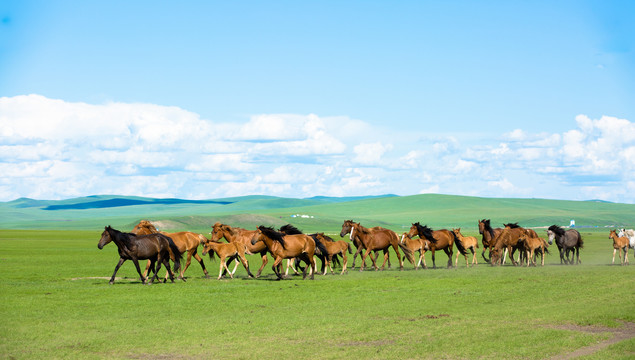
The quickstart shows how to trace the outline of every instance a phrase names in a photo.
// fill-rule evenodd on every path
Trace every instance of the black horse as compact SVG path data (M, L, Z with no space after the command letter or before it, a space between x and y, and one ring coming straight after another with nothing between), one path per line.
M182 256L178 248L174 243L171 238L160 233L138 236L131 233L124 233L107 226L102 234L97 248L101 249L111 241L117 245L120 257L119 261L109 282L110 284L114 283L116 273L123 263L127 260L133 261L143 283L146 284L146 279L142 274L138 261L149 259L151 263L150 269L155 273L150 282L151 284L156 278L162 263L165 265L170 276L171 281L174 282L174 275L169 266L170 252L174 255L175 262L174 271L178 270ZM155 263L158 264L155 270Z
M576 264L582 263L579 256L579 251L583 246L583 241L578 231L574 229L569 229L565 231L563 228L556 225L552 225L547 229L549 244L553 244L554 239L559 249L561 264L574 264L574 254L577 258ZM571 252L571 259L568 258Z

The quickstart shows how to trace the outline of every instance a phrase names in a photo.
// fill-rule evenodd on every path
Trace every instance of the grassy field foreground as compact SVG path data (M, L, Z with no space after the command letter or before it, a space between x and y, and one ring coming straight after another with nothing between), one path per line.
M238 268L238 279L217 281L218 263L205 258L205 263L214 279L204 279L199 264L193 263L187 273L189 281L145 286L138 283L133 264L127 261L118 274L121 278L111 287L107 283L119 256L113 243L100 251L96 247L101 231L24 231L0 230L0 300L2 304L0 312L0 358L124 358L145 359L168 358L356 358L360 359L415 358L446 359L477 358L550 358L599 344L613 336L606 328L621 329L635 321L635 261L628 267L610 266L611 246L607 231L590 230L583 233L585 240L581 266L560 266L555 245L544 268L489 267L486 263L466 270L464 262L458 269L414 270L409 263L402 272L395 269L396 259L392 255L393 269L381 272L352 270L345 276L317 276L313 282L293 276L290 280L275 281L269 265L260 279L246 279L244 269ZM585 359L635 358L635 339L631 338L588 353ZM259 265L257 256L248 256L253 272ZM446 254L437 254L437 266L446 263Z

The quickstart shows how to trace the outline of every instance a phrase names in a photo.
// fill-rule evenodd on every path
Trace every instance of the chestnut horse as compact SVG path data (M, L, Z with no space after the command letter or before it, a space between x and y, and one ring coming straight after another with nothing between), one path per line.
M400 240L400 243L407 247L414 256L415 251L419 251L419 259L415 263L414 257L409 257L408 259L414 266L415 271L420 267L423 261L423 267L427 270L427 266L425 260L425 252L430 250L430 242L426 239L422 238L418 238L414 239L408 236L408 233L403 233ZM407 258L407 254L403 256Z
M490 242L491 265L497 265L500 260L502 259L501 265L505 264L508 252L513 265L519 265L513 257L513 253L520 248L518 241L523 236L527 236L524 228L517 227L519 228L505 228L494 241L494 246Z
M626 237L619 237L615 230L611 230L608 238L613 240L613 249L614 247L612 264L614 264L614 261L616 253L619 249L619 257L621 265L628 265L629 263L628 257L627 257L629 245L629 239ZM622 252L625 253L622 258Z
M493 242L503 229L499 228L493 229L490 224L490 219L483 219L478 221L479 232L482 236L482 246L483 244L482 256L485 261L489 263L491 258L491 248L490 243L493 247ZM487 248L490 252L489 255L490 259L486 258L484 254Z
M451 268L452 266L453 244L455 243L456 237L453 232L445 229L435 231L428 227L417 222L418 223L413 223L408 234L409 237L419 236L421 238L425 238L431 242L430 251L432 252L433 268L436 269L435 256L435 252L438 250L442 250L447 254L448 258L447 268Z
M276 275L278 280L283 279L283 275L278 269L279 265L282 263L283 259L298 258L306 263L308 268L310 268L310 275L313 280L314 276L315 263L313 258L317 244L313 238L305 234L287 235L277 231L270 227L266 227L261 225L255 233L251 241L252 246L260 242L264 243L275 259L272 269ZM307 268L303 269L303 279L306 279L306 272Z
M203 245L203 250L202 254L204 255L209 252L210 259L213 260L215 252L220 260L220 264L218 280L222 279L223 273L223 267L227 271L233 280L233 275L236 269L236 266L233 271L229 271L225 259L229 258L234 260L239 259L248 273L248 276L253 278L253 275L250 271L248 263L244 255L246 251L245 245L239 242L227 243L223 243L211 240L201 241L201 245Z
M376 251L380 250L384 251L384 261L382 265L382 270L383 270L388 259L388 249L392 246L397 255L400 266L400 270L403 270L403 262L399 250L400 246L404 252L409 251L407 248L401 246L399 239L394 231L382 228L364 228L361 224L353 222L352 220L344 220L340 234L341 238L348 233L350 233L350 238L352 239L357 236L366 250L362 258L362 265L359 271L363 271L365 259L367 258L371 251ZM371 260L376 271L379 269L373 256L371 255Z
M458 248L459 242L465 250L470 250L472 254L472 265L478 265L476 253L476 249L478 248L478 242L476 237L470 236L463 236L461 233L461 228L456 229L452 229L452 231L456 236L456 243ZM467 267L469 267L468 262L467 255L467 251L462 251L464 252L459 251L456 256L455 265L458 268L458 260L459 254L464 255Z
M326 265L330 270L332 274L334 274L332 266L333 258L334 256L341 255L343 259L343 267L340 275L344 274L347 270L347 257L346 252L352 254L349 243L345 241L341 240L335 241L331 238L323 233L318 233L310 235L311 236L318 239L324 246L327 252L325 259ZM326 275L327 272L326 267L323 271L323 275Z
M364 245L360 239L357 235L353 236L352 235L349 237L356 249L352 262L351 269L355 269L355 263L357 256L361 254L365 249ZM384 230L383 227L378 226L369 229L372 231ZM379 255L379 251L374 251L374 259L376 262ZM340 233L340 237L344 237L345 235L350 233L350 229L347 233ZM391 268L390 259L388 256L388 267ZM364 259L363 261L363 267L367 267ZM388 251L384 251L384 255L386 255Z
M157 278L157 274L162 264L164 264L172 282L174 282L174 275L169 265L170 249L174 254L175 272L180 266L181 255L178 250L172 239L162 234L154 234L138 236L131 233L124 233L107 226L102 234L98 244L100 251L106 245L112 241L117 245L120 258L116 266L113 274L109 282L112 286L114 282L117 271L126 260L132 260L140 276L142 283L146 285L146 278L141 272L138 260L148 259L151 263L150 267L153 271L154 275L150 281L151 284ZM154 266L157 262L156 270Z
M262 261L262 263L255 277L258 278L261 274L263 269L268 262L267 254L268 250L265 244L261 242L252 245L251 240L256 233L256 230L248 230L236 227L235 228L218 222L212 226L212 241L218 241L224 237L229 242L238 242L244 244L246 249L246 254L251 255L256 254L260 254ZM228 263L232 261L229 259Z
M138 235L144 235L156 233L160 233L171 238L179 249L179 254L187 253L187 257L185 267L182 268L180 273L179 278L184 280L184 274L190 265L192 256L199 262L206 278L210 278L202 259L197 253L197 249L201 240L206 238L202 235L191 232L185 232L167 233L158 231L154 225L150 221L142 220L135 226L131 232ZM148 261L144 272L144 276L146 275L150 266L150 261ZM174 254L170 254L170 258L174 261Z

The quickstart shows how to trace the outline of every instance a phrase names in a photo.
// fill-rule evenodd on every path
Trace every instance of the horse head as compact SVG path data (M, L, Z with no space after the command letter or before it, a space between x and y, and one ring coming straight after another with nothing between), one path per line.
M146 220L142 220L133 228L134 229L130 232L137 235L146 235L160 232L156 228L150 221Z
M225 230L224 225L218 222L212 226L213 229L211 233L211 240L214 241L220 241L220 239L224 237L224 235L223 231Z
M113 229L112 229L110 225L106 226L104 231L102 232L101 237L98 243L98 248L101 249L110 242L112 241L112 236L111 234Z
M353 226L354 222L351 220L345 220L342 226L341 232L340 233L340 237L344 237L344 236L352 231Z

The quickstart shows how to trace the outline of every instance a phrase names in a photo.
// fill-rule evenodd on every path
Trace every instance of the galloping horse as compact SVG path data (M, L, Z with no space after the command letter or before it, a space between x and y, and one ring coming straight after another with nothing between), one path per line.
M573 259L574 253L577 257L577 263L581 263L579 255L579 251L583 246L583 241L578 231L574 229L565 230L557 225L553 225L548 228L547 232L550 245L555 240L559 250L561 263L569 264L573 264ZM569 252L571 252L571 258L569 261Z
M345 235L350 233L349 237L356 249L352 262L351 269L355 269L355 263L357 256L361 254L365 249L364 245L358 235L353 236L350 232L351 230L350 226L345 233L342 229L342 232L340 233L340 237L344 237ZM376 231L387 230L380 226L379 226L368 229L371 231ZM374 251L374 257L375 263L379 255L379 251ZM390 259L388 256L388 267L391 268ZM366 267L365 259L363 262L362 267ZM384 256L389 252L384 251Z
M150 221L142 220L133 229L131 233L139 235L144 235L156 233L160 233L169 237L173 240L178 249L180 254L187 252L187 257L185 267L182 268L180 273L179 278L184 279L184 274L190 265L192 256L194 256L201 266L206 278L210 278L208 272L201 257L196 253L200 242L206 238L202 235L191 232L182 232L170 233L158 231L154 225ZM150 266L150 261L148 261L144 273L144 277L147 273ZM171 252L170 257L174 262L174 256Z
M451 230L455 234L457 247L460 243L462 245L463 249L471 251L472 255L472 265L478 265L476 253L476 249L478 248L478 242L476 237L470 236L463 236L461 233L461 228ZM467 251L462 251L464 252L459 251L456 256L455 267L458 267L458 260L459 254L463 254L465 258L466 263L466 267L469 267L468 262L467 255Z
M212 241L218 241L224 237L229 242L238 242L244 244L248 255L260 254L262 261L262 263L255 277L257 278L260 276L263 269L268 262L267 253L268 251L265 243L259 242L254 245L251 244L251 240L255 234L257 230L248 230L240 228L233 228L230 226L217 222L212 227ZM225 265L232 261L230 260ZM235 267L237 267L237 262Z
M323 233L310 234L314 239L316 238L323 244L327 251L326 258L326 265L330 270L332 274L334 273L331 265L333 261L333 256L341 255L343 259L343 268L340 275L347 272L347 259L346 250L350 254L352 254L349 243L343 240L335 241L331 238ZM327 272L326 267L323 271L323 275L326 275Z
M259 226L250 243L255 246L258 242L263 242L275 258L272 268L279 280L283 279L282 273L278 270L278 266L282 263L283 259L295 258L297 257L304 261L310 269L310 275L313 280L314 276L315 263L313 257L318 243L311 237L305 234L289 235L284 235L283 233L276 231L271 227ZM306 278L306 268L303 269L303 279Z
M493 247L493 242L503 229L497 228L493 229L490 224L490 219L478 220L479 232L482 236L482 243L483 247L482 256L485 261L489 263L491 258L491 244ZM490 259L486 258L484 255L486 249L490 249Z
M423 267L427 270L427 266L425 260L425 252L431 249L430 241L424 238L418 238L414 239L409 237L407 233L403 233L400 240L400 244L402 244L409 249L409 250L414 256L414 252L419 251L419 258L416 262L412 256L408 258L407 254L403 255L414 265L414 269L417 270L420 266L423 261Z
M174 282L174 275L169 266L170 248L175 257L174 260L175 264L174 271L176 271L180 266L181 255L178 250L172 239L162 234L153 234L140 236L130 233L124 233L107 226L102 234L97 247L101 249L111 241L117 245L120 258L116 266L113 274L109 282L110 284L114 283L117 271L126 260L132 260L144 285L146 282L146 278L141 272L138 260L148 259L151 263L150 267L153 271L154 275L150 281L151 284L157 278L157 274L162 264L164 264L172 282ZM156 270L154 266L157 262Z
M229 271L224 259L229 258L234 260L239 259L248 273L248 276L253 278L253 275L250 271L248 263L244 255L246 251L245 245L239 242L227 243L223 243L211 240L206 241L201 241L201 245L203 245L203 250L202 254L204 255L209 252L210 259L213 260L214 252L220 258L220 264L218 280L222 278L224 267L233 280L233 275L236 269L236 266L233 271Z
M616 253L619 249L619 256L621 265L629 265L628 257L627 257L629 245L629 239L626 237L619 237L615 230L611 230L608 238L613 240L613 249L614 247L612 264L614 264L614 261ZM623 258L622 256L622 252L624 252Z
M436 269L435 258L435 251L440 250L444 250L448 257L447 267L451 269L452 265L453 245L455 241L456 237L453 232L445 229L439 230L433 230L430 228L417 222L418 223L413 223L407 235L411 238L418 235L421 238L425 238L431 242L430 251L432 252L433 268Z
M364 228L361 224L353 222L352 220L345 220L342 226L342 229L340 235L342 237L348 233L350 233L351 240L355 235L359 238L366 250L362 258L362 265L359 271L363 271L365 259L369 255L371 251L376 251L380 250L384 251L384 261L382 265L382 270L383 270L388 259L388 249L392 246L397 255L400 266L400 270L403 270L403 263L399 249L400 245L399 240L395 232L391 230L382 228ZM371 260L376 271L379 269L373 256L371 255Z

